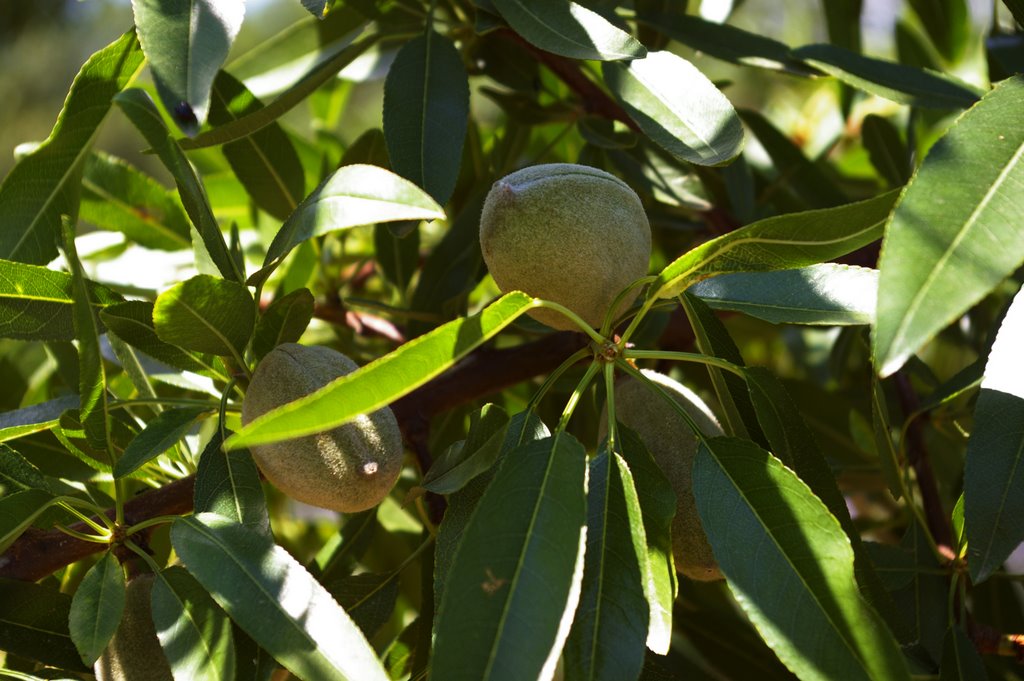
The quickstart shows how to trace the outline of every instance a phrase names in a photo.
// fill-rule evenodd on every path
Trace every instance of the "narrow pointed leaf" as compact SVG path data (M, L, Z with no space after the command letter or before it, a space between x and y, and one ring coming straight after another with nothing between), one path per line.
M731 103L702 72L685 59L667 51L649 53L646 57L625 63L605 63L601 68L606 84L640 128L660 146L679 159L701 165L722 165L741 153L744 142L743 127Z
M59 591L55 586L0 578L0 649L10 654L73 671L87 671L81 660L69 634L68 623L72 597Z
M56 271L40 266L0 260L0 337L22 340L74 340L74 280L70 274ZM86 285L91 303L96 310L123 300L119 294L95 282L87 281Z
M234 355L240 357L253 332L255 324L255 305L251 294L245 285L207 275L197 275L160 294L153 308L153 320L156 333L162 341L190 350L226 356Z
M983 581L1024 541L1024 366L1021 362L1021 350L1024 346L1024 292L1018 292L1000 326L986 364L979 397L974 410L974 423L968 443L964 476L964 511L970 573L974 584Z
M356 226L401 220L423 220L444 219L444 210L421 189L407 180L382 168L360 164L342 166L311 193L285 222L269 247L264 265L278 261L299 244L315 236Z
M605 679L619 681L637 679L643 666L648 624L648 605L644 591L645 571L642 565L647 562L647 544L638 501L628 466L617 454L603 449L589 464L587 500L587 545L581 597L564 653L568 681Z
M208 368L200 360L174 345L166 343L159 338L154 325L153 316L154 304L147 301L132 300L108 306L100 312L100 318L111 332L127 343L154 358L171 366L188 371L198 372Z
M7 494L0 499L0 554L4 551L48 508L52 505L53 497L49 492L39 489L29 489Z
M241 26L245 10L244 0L133 0L134 17L142 47L149 62L155 84L165 109L187 135L195 135L206 120L210 107L210 90L218 71L224 62Z
M430 469L424 475L420 485L425 489L435 493L449 495L463 488L467 483L493 466L498 459L508 431L510 417L499 405L486 404L478 414L474 413L471 417L471 423L466 440L451 447L435 460Z
M835 77L852 86L878 96L903 104L920 107L954 109L970 107L978 98L978 92L964 83L942 73L864 56L835 45L817 44L794 49L793 54L808 64Z
M0 499L16 492L32 489L47 491L51 490L49 484L37 467L27 460L20 453L6 445L0 444Z
M903 186L910 178L911 172L910 155L895 125L887 119L875 114L870 114L865 117L861 128L862 142L868 152L871 163L883 178L893 187Z
M201 585L182 566L171 566L157 574L152 587L151 598L153 623L175 679L201 679L213 681L235 681L235 654L231 621Z
M838 207L790 214L764 219L709 241L689 251L662 270L651 289L652 293L662 298L673 297L700 280L718 273L766 271L804 267L836 258L874 241L881 236L884 223L896 199L896 192L890 192L871 199Z
M303 566L269 538L233 521L210 512L177 519L171 528L171 542L188 570L242 629L288 669L300 678L347 681L386 681L387 677L373 650L345 612Z
M940 668L939 681L963 681L982 680L989 677L982 659L974 645L965 632L958 626L953 623L948 630L944 641Z
M627 33L617 28L600 15L578 3L567 0L492 0L494 6L501 15L518 34L535 46L552 53L576 59L608 60L631 59L643 57L646 51L642 44Z
M254 335L253 350L259 360L279 344L298 341L308 325L314 312L315 302L313 295L307 288L300 288L274 300L262 314L256 324Z
M86 160L82 185L83 191L79 218L104 230L123 232L128 240L146 248L162 250L180 250L191 245L190 226L187 216L177 196L155 180L121 159L95 152Z
M828 263L803 268L770 272L724 274L699 282L688 291L700 298L712 308L736 311L777 324L840 325L860 325L873 323L877 291L878 272L872 269Z
M180 407L163 411L149 422L146 426L130 443L116 463L113 470L114 478L120 478L130 474L149 461L160 455L172 447L191 430L198 417L209 410L203 407Z
M586 460L584 447L568 433L524 445L509 453L473 513L451 567L436 622L432 676L452 680L493 681L532 678L552 674L577 604L582 580L586 514L585 488Z
M60 236L60 216L77 214L83 165L98 129L109 111L112 98L133 80L143 65L143 55L133 31L129 31L114 42L92 55L82 67L72 84L63 108L49 137L30 154L22 159L0 184L0 258L35 264L44 265L55 257Z
M126 601L126 585L123 571L113 552L107 551L99 561L88 570L73 597L69 615L69 628L71 636L83 662L89 667L98 659L119 625Z
M222 150L234 173L256 205L280 220L285 220L305 197L304 171L297 152L283 128L275 121L246 137L223 145ZM263 108L263 104L239 81L222 70L213 83L211 95L210 123L215 126L227 125Z
M467 73L459 52L449 39L429 29L424 35L416 37L403 45L389 71L385 83L383 113L383 126L391 167L394 171L422 188L439 204L444 205L452 194L458 177L469 112L469 86Z
M342 424L360 414L369 413L407 394L455 364L461 358L499 332L528 310L536 306L534 300L522 292L514 291L502 297L474 316L452 321L410 342L354 372L335 380L308 396L280 407L249 423L226 442L228 449L283 440L329 429ZM341 394L345 399L339 403Z
M196 513L207 512L215 513L243 525L265 536L271 537L270 522L258 469L249 451L241 449L228 452L223 450L221 435L219 429L207 445L200 458L195 480L193 507Z
M913 353L970 308L1024 262L1024 231L1017 227L1024 218L1024 202L1020 201L1019 187L1024 183L1024 108L1018 106L1024 94L1024 76L1016 76L1003 81L958 120L933 147L906 189L887 225L879 266L878 318L873 337L873 356L880 375L887 376L900 367Z
M804 680L859 679L910 679L899 647L878 616L860 596L853 571L853 550L839 523L796 475L765 451L748 441L715 437L700 446L694 465L694 490L700 517L720 566L734 595L758 631L787 667Z
M304 8L314 16L319 19L323 19L332 0L301 0L301 3Z
M136 127L156 153L175 179L181 200L188 215L199 234L210 258L224 277L236 281L244 281L244 273L240 271L229 253L224 237L214 216L201 180L176 142L171 136L154 103L144 90L130 89L116 96L115 101L132 123Z
M962 57L964 50L971 39L972 22L967 0L909 0L909 4L920 19L932 42L949 62L955 63Z

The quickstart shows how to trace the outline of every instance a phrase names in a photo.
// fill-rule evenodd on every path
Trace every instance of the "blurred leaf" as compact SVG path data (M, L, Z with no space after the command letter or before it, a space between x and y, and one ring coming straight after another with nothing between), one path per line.
M255 305L248 288L241 284L207 275L197 275L173 286L159 295L153 309L154 328L160 340L190 350L240 358L255 327Z
M688 292L701 298L712 308L738 311L777 324L842 325L870 324L874 319L878 272L872 269L827 263L802 268L769 272L724 274L698 282Z
M256 206L281 220L285 220L305 197L304 171L297 152L281 126L275 121L243 138L223 145L222 150L232 170ZM226 125L263 108L263 104L252 95L242 83L226 72L221 71L213 82L211 95L210 124L216 126Z
M160 361L183 370L197 372L210 368L198 359L181 349L163 341L158 337L153 320L154 303L146 301L131 300L109 306L100 311L100 318L110 331L127 343Z
M0 649L7 653L71 671L83 672L88 670L81 660L69 633L68 622L72 596L60 592L55 586L0 578Z
M951 62L957 62L963 55L972 33L972 23L967 0L909 0L909 4L920 19L931 40L945 59Z
M0 337L22 340L71 340L75 339L74 330L75 287L74 279L70 274L53 270L46 267L0 260ZM95 308L99 309L122 300L121 296L113 290L91 281L86 281L88 299Z
M887 119L875 114L870 114L863 119L861 130L862 141L868 152L871 163L882 177L887 181L890 187L903 186L910 178L911 173L909 153L895 126Z
M50 486L37 467L23 457L20 453L6 445L0 444L0 500L15 492L33 489L50 492Z
M470 519L449 574L435 624L435 643L430 672L438 678L483 680L518 679L552 673L579 597L585 540L586 502L585 497L586 459L584 447L570 435L564 434L526 444L507 455Z
M384 89L383 126L391 168L423 189L440 205L444 205L452 195L458 177L469 112L469 88L468 77L459 52L448 38L430 29L403 45L389 70Z
M1003 0L1003 4L1008 8L1009 8L1019 26L1024 27L1024 0Z
M206 120L210 107L210 91L217 73L224 62L242 24L245 11L245 0L132 0L135 22L142 47L150 66L155 85L165 109L187 135L195 135Z
M1017 293L999 327L986 364L979 397L974 409L974 423L968 443L964 476L964 514L968 544L968 562L972 582L976 584L988 578L1024 540L1024 366L1021 362L1021 350L1024 346L1024 291Z
M278 408L251 422L230 438L226 444L229 449L277 441L330 429L364 413L370 413L408 393L441 373L471 351L489 339L535 305L533 299L521 292L514 291L493 302L476 315L447 323L350 374L337 379L312 394ZM344 404L340 405L336 398L345 394Z
M281 343L298 342L314 314L315 301L312 293L306 288L299 288L283 296L274 299L261 315L256 323L253 342L253 352L259 360Z
M645 48L629 34L617 28L601 15L571 0L492 0L494 7L516 32L531 44L545 51L575 59L612 60L641 58L646 54Z
M201 513L195 516L179 518L171 527L171 542L189 571L238 624L260 645L300 678L358 681L385 681L387 677L366 639L328 592L292 557L269 538L233 521L212 513Z
M44 265L56 256L60 235L61 215L77 215L83 166L97 131L110 109L111 99L135 78L143 65L144 58L133 29L109 45L92 55L81 68L72 84L63 108L48 138L28 155L21 159L0 185L0 258L34 264Z
M902 495L902 489L900 463L900 458L893 441L886 398L881 384L876 377L872 379L872 423L874 438L880 461L880 467L889 489L894 499L899 500Z
M825 12L829 38L829 42L856 53L861 52L861 20L863 8L863 0L834 0L824 4L823 8Z
M333 0L301 0L302 6L314 16L319 19L323 19L329 8L329 7Z
M799 478L768 453L749 441L727 438L713 438L701 444L694 465L694 490L700 517L721 568L744 611L782 661L802 679L910 679L898 646L880 619L859 595L853 569L853 550L837 521Z
M400 237L393 234L389 228L397 223L391 223L383 225L374 225L374 253L377 259L377 263L385 277L402 295L406 291L413 276L417 269L419 261L420 234L415 223L410 233Z
M190 150L219 145L243 139L277 120L284 114L309 97L312 93L331 79L337 76L339 70L350 63L378 41L379 36L370 36L357 43L347 46L329 59L313 66L289 88L278 96L274 101L235 120L202 133L189 140L181 140L180 149Z
M793 49L793 54L812 66L833 76L852 86L878 96L903 104L920 107L947 109L957 109L969 107L977 101L979 93L965 83L940 72L917 68L864 56L834 45L816 44Z
M54 497L47 491L40 489L28 489L6 494L0 500L0 553L4 552L52 504Z
M730 102L703 73L683 58L666 51L649 53L646 57L623 64L607 63L602 65L602 73L606 84L636 123L653 141L679 159L702 165L722 165L738 155L743 148L744 134L740 120Z
M235 681L235 651L230 620L201 585L182 567L175 565L167 568L157 574L153 583L151 595L153 623L175 679L199 679L214 681Z
M147 423L145 427L130 443L114 466L113 473L115 478L121 478L135 471L144 464L162 454L172 447L190 431L198 418L210 409L204 407L187 406L164 410Z
M1002 82L956 122L934 146L907 187L888 223L879 264L880 273L877 323L873 337L873 357L880 376L890 375L937 333L971 307L1024 262L1024 232L1016 228L1024 216L1024 207L1016 190L1024 180L1024 110L1019 105L1024 93L1024 77L1016 76Z
M451 446L440 456L436 458L432 466L424 475L420 484L425 489L438 494L449 495L461 489L474 478L492 467L498 459L508 431L510 417L504 409L497 405L488 403L471 415L470 427L465 441Z
M959 626L951 624L947 632L944 644L940 669L939 681L972 681L990 678L985 669L983 661L973 643Z
M604 448L590 461L587 487L586 558L579 606L563 654L568 681L605 679L616 681L637 679L643 666L649 619L644 587L647 544L637 495L629 468L619 455Z
M694 248L664 268L651 288L651 294L661 298L674 297L696 282L718 273L737 272L760 272L809 266L844 255L877 239L897 197L894 191L874 198L833 208L789 214L765 219L725 234Z
M129 89L116 96L114 100L156 153L175 179L183 205L201 239L202 243L213 262L225 278L236 281L244 281L244 275L237 267L229 252L219 225L213 214L201 180L176 142L171 136L155 105L145 91L137 89Z
M119 562L112 551L107 551L87 572L74 594L69 611L69 628L71 636L83 662L89 667L99 658L120 623L126 600L126 587L124 574Z
M227 452L223 450L221 432L219 428L204 449L200 457L195 479L193 508L196 513L211 512L232 520L264 536L272 537L268 512L258 469L249 451L244 449Z
M355 164L339 168L308 196L284 223L269 247L264 263L265 267L279 261L297 245L313 237L339 230L362 225L401 220L423 220L444 219L444 210L417 186L395 174L375 166Z
M79 217L103 230L123 232L128 240L146 248L165 250L177 250L190 247L191 242L189 221L178 198L155 180L121 159L96 151L86 159L82 184L83 191Z

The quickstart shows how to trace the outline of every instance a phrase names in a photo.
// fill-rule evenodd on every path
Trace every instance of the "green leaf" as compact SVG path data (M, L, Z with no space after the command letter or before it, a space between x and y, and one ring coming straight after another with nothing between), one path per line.
M197 275L173 286L159 295L153 308L153 320L156 333L162 341L189 350L240 358L255 328L255 304L247 286L208 275Z
M346 575L327 584L326 587L368 638L373 637L392 616L399 594L399 581L394 574L368 573L361 573L352 575Z
M955 624L951 624L947 632L944 643L940 668L939 681L972 681L990 678L981 657L974 645L963 630Z
M691 250L664 268L651 288L651 294L661 298L674 297L691 285L714 274L733 272L760 272L809 266L844 255L879 238L884 223L896 199L896 192L890 192L868 200L833 208L801 212L764 219L711 240Z
M198 582L182 566L171 566L157 574L152 587L151 598L153 623L175 678L219 681L235 681L235 651L230 620Z
M134 79L143 65L143 56L133 30L91 56L82 67L72 84L63 108L48 138L17 164L0 185L0 258L35 264L44 265L56 257L60 234L60 215L77 215L83 165L99 128L110 109L111 99Z
M100 312L100 318L111 332L124 341L154 358L171 366L187 371L199 372L210 368L195 357L175 346L164 342L157 335L153 320L154 303L133 300L108 306Z
M470 519L449 574L435 624L435 643L431 671L433 677L452 680L495 681L501 679L548 678L553 671L579 598L585 542L586 502L585 497L586 455L583 446L570 435L565 433L518 447L506 457Z
M278 96L274 101L235 120L202 133L189 140L181 140L180 149L189 150L224 144L242 139L271 124L298 104L306 99L318 88L337 76L338 71L361 55L378 40L379 36L370 36L357 43L348 46L326 61L316 64L299 79L287 90Z
M315 302L313 295L307 288L299 288L283 296L274 299L257 321L254 334L253 349L257 359L262 358L280 343L298 342L309 323L314 312Z
M743 127L731 103L702 72L685 59L668 51L659 51L626 63L606 63L601 66L605 83L636 123L653 141L679 159L701 165L723 165L741 153L744 142Z
M637 494L629 468L618 454L603 448L590 462L587 489L586 556L580 602L563 654L567 679L623 681L638 678L643 666L649 619L644 583L647 545Z
M947 61L956 62L962 57L966 47L972 39L972 21L966 0L909 0L909 4L920 19L932 42Z
M75 395L67 395L19 409L0 413L0 442L14 439L34 433L49 430L57 425L61 414L68 409L77 409L79 405L79 397Z
M423 189L441 206L451 197L458 177L469 113L469 86L467 73L459 52L449 39L428 28L425 34L408 41L399 51L389 70L385 83L383 111L383 126L391 168Z
M146 248L162 250L179 250L191 246L190 225L187 216L177 196L155 180L121 159L94 151L85 162L80 218L103 230L123 232L128 240Z
M319 19L323 19L327 12L332 0L301 0L301 3L304 8L314 16Z
M574 59L609 60L632 59L643 57L647 52L642 44L627 33L617 28L602 16L578 3L567 0L493 0L493 5L514 31L531 44L543 50Z
M88 671L79 656L68 631L68 621L72 597L59 591L55 586L0 578L0 649L7 653L71 671Z
M281 126L275 121L239 140L224 144L222 150L232 170L256 206L280 220L286 219L295 209L305 196L304 171L297 152ZM210 123L218 127L238 120L263 108L263 104L239 81L223 70L216 76L211 93Z
M268 537L272 537L268 512L258 469L249 451L244 449L227 452L223 450L221 433L219 428L202 452L195 478L193 507L196 513L211 512L232 520Z
M470 481L493 466L499 457L508 431L510 417L504 409L497 405L488 403L470 416L470 427L465 441L453 445L437 458L420 483L423 488L434 493L448 495L460 490Z
M0 260L0 337L27 340L68 341L74 339L74 280L70 274L51 270L46 267ZM123 299L118 293L92 281L87 281L88 299L98 309L118 302Z
M69 631L82 660L87 666L91 666L101 655L120 623L126 600L126 586L124 574L119 562L112 551L107 551L99 561L87 571L72 599L69 615Z
M980 392L974 411L974 424L968 441L964 477L964 513L968 546L968 563L972 581L976 584L987 579L1024 540L1024 374L1021 363L1021 351L1024 346L1024 292L1018 292L1000 326L986 364Z
M136 25L142 47L149 62L155 85L165 109L187 135L195 135L206 120L210 107L210 90L218 71L224 62L241 26L245 10L244 0L132 0Z
M0 553L4 552L45 510L51 506L54 498L49 492L39 489L29 489L21 491L17 491L0 498Z
M920 107L944 109L956 109L969 107L978 99L979 93L963 82L939 72L907 66L865 56L834 45L816 44L794 49L793 54L808 64L837 78L851 86L872 94L903 104Z
M1024 179L1024 109L1019 105L1024 95L1024 76L1017 76L1003 81L959 119L933 147L905 191L887 225L879 266L878 318L873 337L873 356L880 375L887 376L900 367L913 353L971 307L1024 262L1024 231L1016 228L1024 217L1024 204L1019 199L1019 188Z
M307 396L271 411L248 424L225 442L228 449L279 441L334 428L361 414L370 413L407 394L455 364L458 360L495 335L537 303L523 292L514 291L495 301L474 316L452 321L408 343L352 373L337 379ZM342 404L337 398L345 396Z
M862 142L868 152L871 163L891 187L903 186L911 177L911 162L909 153L896 128L889 120L876 114L869 114L864 118L861 128Z
M37 467L23 457L20 453L6 445L0 444L0 499L16 492L32 489L50 491L49 484Z
M420 234L418 225L414 224L411 233L401 236L396 236L391 229L396 223L383 225L376 225L373 230L374 242L374 251L378 266L384 276L401 294L405 293L414 274L418 268L420 256ZM402 226L407 223L397 223Z
M146 426L130 443L113 467L114 478L120 478L130 474L152 459L160 455L172 447L191 430L197 419L210 409L203 407L188 406L165 410L152 419Z
M362 225L401 220L423 220L444 219L444 210L432 199L414 184L391 172L375 166L355 164L339 168L308 196L282 226L268 249L265 266L280 260L297 245L311 238L334 231Z
M1003 4L1009 8L1019 26L1024 26L1024 0L1003 0Z
M99 328L80 261L76 250L74 225L64 218L63 231L63 243L64 257L72 274L73 319L75 336L78 341L79 404L79 417L84 429L87 441L93 448L109 450L109 414L107 396L106 376L100 347Z
M910 679L897 643L881 620L860 596L853 571L853 552L846 534L824 505L787 467L752 442L728 438L713 438L701 444L694 465L694 490L699 514L719 564L736 599L767 643L791 670L803 680L862 679Z
M366 639L325 589L289 554L268 537L216 514L202 513L192 517L178 518L171 527L171 541L188 570L242 629L296 676L323 680L386 681L387 677Z
M689 289L689 293L701 298L712 308L736 311L777 324L840 325L870 324L874 319L878 272L872 269L828 263L803 268L770 272L723 274L700 282Z
M872 430L880 461L880 467L889 489L894 499L899 500L902 495L901 473L899 459L892 435L886 398L880 381L876 377L872 382Z
M244 281L244 273L238 269L228 250L224 237L210 207L202 182L177 143L171 136L159 112L147 93L138 89L129 89L116 96L114 101L143 136L175 179L181 201L211 259L225 278L236 281Z

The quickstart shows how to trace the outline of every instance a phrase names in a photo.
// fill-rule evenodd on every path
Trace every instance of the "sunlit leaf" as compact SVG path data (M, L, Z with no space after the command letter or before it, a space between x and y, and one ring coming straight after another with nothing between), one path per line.
M152 459L160 455L175 445L192 428L198 417L209 409L204 407L187 406L164 410L146 424L145 428L132 440L114 466L113 471L115 478L125 477Z
M617 28L601 15L571 0L492 0L494 7L516 32L536 47L563 56L578 59L611 60L641 58L646 52L643 45L627 33Z
M255 323L255 306L251 293L244 285L207 275L198 275L173 286L158 297L153 310L153 320L156 333L162 341L190 350L220 355L240 357L254 329Z
M126 586L124 574L119 561L109 550L97 563L88 570L74 594L69 613L69 631L83 662L89 667L97 660L118 628L126 602Z

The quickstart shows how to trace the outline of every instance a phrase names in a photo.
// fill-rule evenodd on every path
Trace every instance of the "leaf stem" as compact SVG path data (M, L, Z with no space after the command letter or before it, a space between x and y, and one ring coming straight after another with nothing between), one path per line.
M566 307L552 301L534 298L536 307L546 308L561 313L572 321L598 345L602 345L606 343L607 339L596 331L578 315Z
M629 359L653 359L699 363L727 370L745 379L746 378L743 368L727 360L712 356L696 353L654 350L636 350L627 348L622 351L622 357Z

